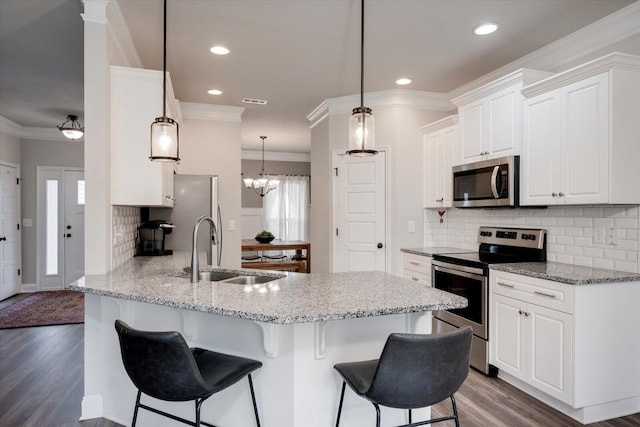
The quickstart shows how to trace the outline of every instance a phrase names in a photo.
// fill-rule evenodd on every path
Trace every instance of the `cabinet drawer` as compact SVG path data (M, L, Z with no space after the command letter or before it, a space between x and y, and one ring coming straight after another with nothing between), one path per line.
M425 275L431 275L431 263L432 257L426 256L407 253L404 253L404 270L410 270L415 271L421 273Z
M491 292L497 294L506 296L530 303L571 314L573 313L573 287L566 284L509 273L492 271L491 274Z
M404 277L410 280L416 281L431 286L431 276L417 271L406 269L404 271Z

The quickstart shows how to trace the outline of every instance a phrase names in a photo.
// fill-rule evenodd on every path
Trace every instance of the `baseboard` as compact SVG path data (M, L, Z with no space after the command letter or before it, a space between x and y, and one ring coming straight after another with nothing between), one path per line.
M21 293L30 293L37 292L37 285L34 283L24 284L24 282L21 286Z
M81 407L81 414L80 421L85 420L97 418L101 418L103 415L103 398L101 394L95 395L85 395L82 400Z

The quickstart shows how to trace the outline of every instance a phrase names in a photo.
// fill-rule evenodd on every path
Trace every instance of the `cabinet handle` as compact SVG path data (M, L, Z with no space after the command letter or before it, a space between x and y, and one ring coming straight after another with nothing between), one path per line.
M525 313L521 310L519 310L519 314L522 315Z
M524 312L524 314L527 318L530 314L529 312Z
M415 281L419 281L419 279L415 277L411 277L412 280Z
M421 263L414 261L409 261L410 264L418 266L422 264Z
M535 294L552 298L556 298L556 295L552 294L549 294L544 292L538 291L534 291L534 295Z
M558 194L554 192L550 195L552 195L552 197L557 197L558 195Z
M514 288L514 285L508 284L501 282L496 283L500 286L501 286L509 288Z
M561 197L565 196L566 195L562 192L561 191L558 195Z

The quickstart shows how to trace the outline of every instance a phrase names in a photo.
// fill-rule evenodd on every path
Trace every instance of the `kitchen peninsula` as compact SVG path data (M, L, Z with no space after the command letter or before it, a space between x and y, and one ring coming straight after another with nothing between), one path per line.
M85 292L85 393L82 404L82 419L102 417L127 425L131 420L136 392L122 365L114 323L115 319L121 319L140 330L177 330L184 335L190 346L197 346L261 360L265 366L254 374L257 398L263 427L331 426L335 421L341 380L331 367L337 362L378 358L389 332L429 333L431 329L431 310L466 307L465 299L416 282L380 272L362 272L319 274L305 274L243 270L244 275L271 275L275 280L260 284L241 284L206 281L191 283L188 275L182 273L186 253L177 253L168 257L136 257L106 275L85 276L71 285L70 289ZM202 406L203 420L219 425L238 426L254 426L249 390L244 384L238 384L214 396ZM365 400L347 397L341 422L346 427L374 423L375 411ZM158 404L180 416L192 418L192 402ZM406 411L383 409L385 421L397 424L406 422ZM144 410L137 418L140 426L160 425L164 420ZM416 411L416 416L428 415L428 410Z

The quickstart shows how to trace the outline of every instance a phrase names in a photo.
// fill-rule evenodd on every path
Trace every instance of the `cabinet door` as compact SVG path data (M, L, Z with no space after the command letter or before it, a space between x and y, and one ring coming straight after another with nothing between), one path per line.
M525 303L514 299L505 297L500 295L492 294L493 301L490 312L492 328L491 333L490 345L492 349L492 355L491 359L493 364L500 369L522 379L525 379L525 358L523 346L524 341L525 327L522 314L524 311Z
M561 115L561 156L562 162L561 172L560 200L564 203L577 204L608 203L609 167L609 123L608 74L604 73L567 86L562 88Z
M489 127L486 151L490 153L491 158L520 154L521 142L520 125L521 121L522 97L520 93L521 85L510 87L495 94L490 97L487 104L488 124Z
M459 149L457 153L459 157L456 163L461 164L475 161L482 160L486 150L487 152L485 140L487 139L485 121L485 109L486 105L483 101L479 101L460 108L460 136Z
M426 135L424 139L425 147L424 145L425 155L424 161L425 173L425 187L424 206L428 208L436 207L440 207L440 199L442 196L440 192L441 184L441 179L439 175L440 149L442 138L442 132L440 131Z
M526 380L531 385L554 397L567 403L571 403L572 391L572 315L531 304L526 307L527 337L528 370Z
M560 152L560 123L559 119L560 109L560 96L558 90L525 100L523 104L523 143L521 159L520 187L520 205L553 205L558 203L560 188L559 180Z
M453 174L452 170L454 155L454 150L457 143L458 136L457 127L454 126L444 129L441 144L441 160L442 176L442 192L444 200L442 204L443 207L451 207L453 200Z

